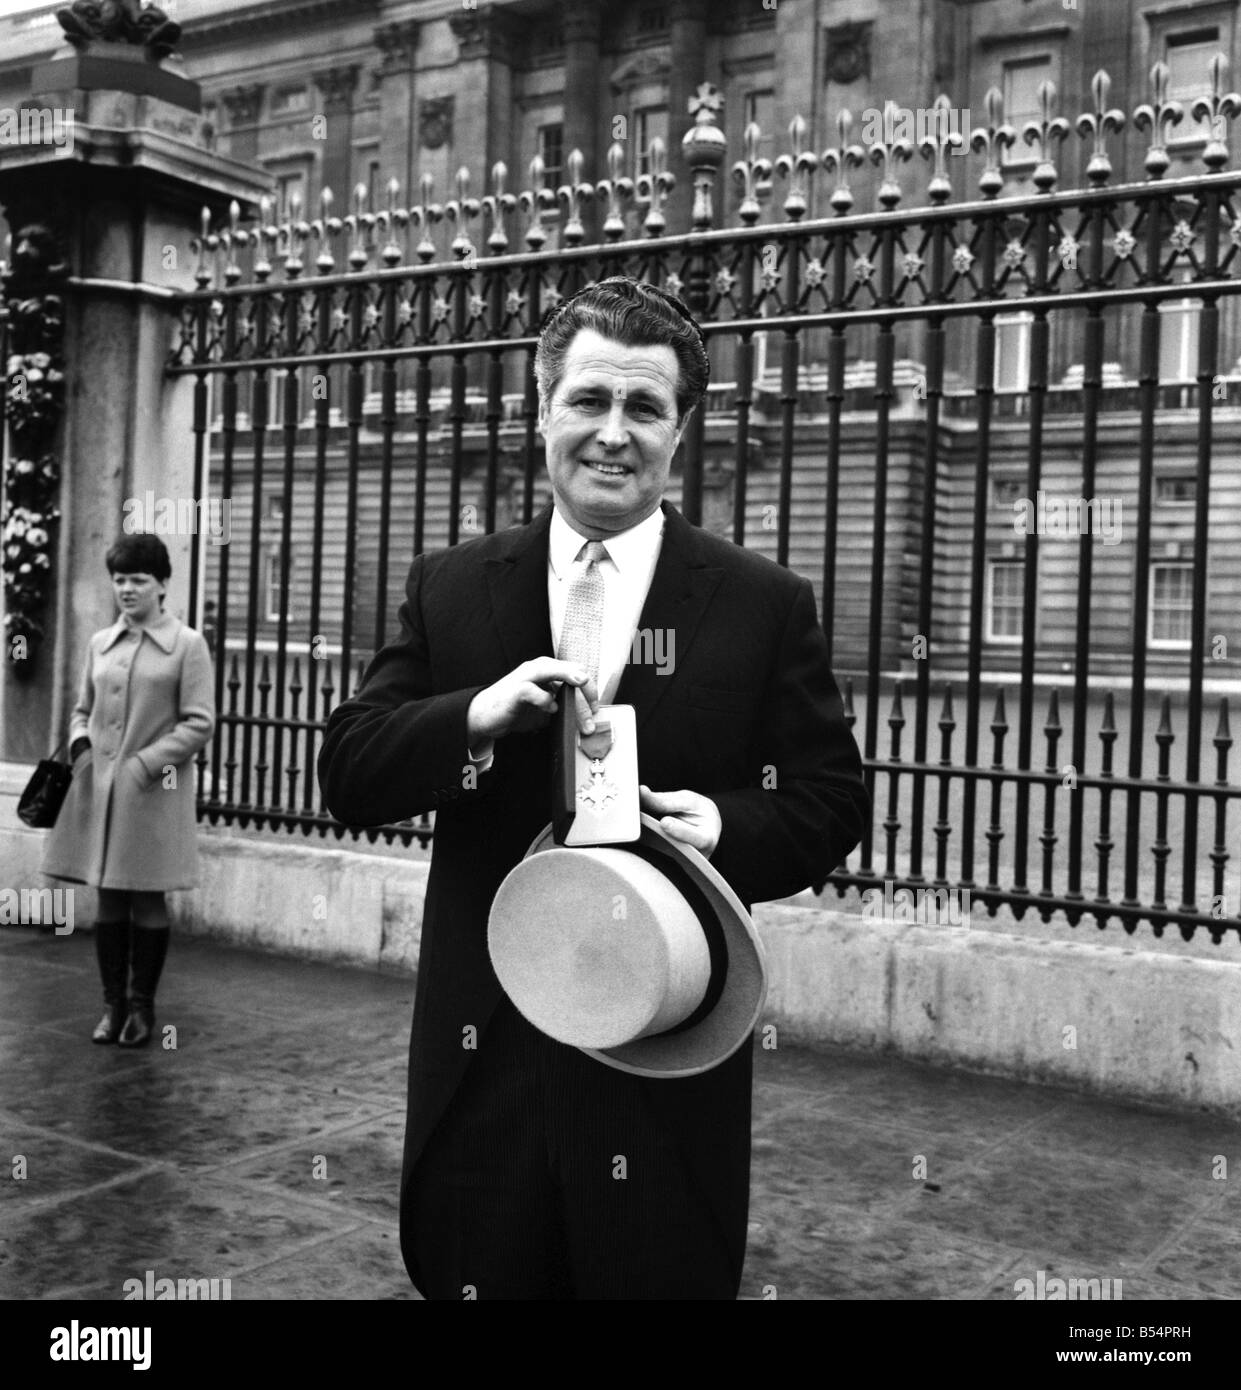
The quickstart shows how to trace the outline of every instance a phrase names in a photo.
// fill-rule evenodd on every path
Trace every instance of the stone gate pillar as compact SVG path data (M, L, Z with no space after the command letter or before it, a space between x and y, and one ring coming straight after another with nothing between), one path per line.
M24 532L25 553L4 560L28 564L26 594L5 604L23 610L8 626L0 677L0 761L25 762L46 755L67 724L88 637L116 615L102 558L109 543L142 513L128 499L195 500L191 381L163 375L175 320L173 293L194 287L192 243L205 204L221 219L234 199L247 211L270 186L266 174L206 149L198 86L177 74L167 60L180 31L150 6L139 28L124 13L100 20L98 6L74 6L63 22L71 48L33 70L29 127L39 138L0 149L0 204L14 236L3 296L9 315L7 390L50 409L52 419L32 420L29 406L11 412L6 484L10 498L20 474L30 498L30 466L37 468L45 516L61 515L34 535ZM164 534L173 560L168 606L186 618L192 534Z

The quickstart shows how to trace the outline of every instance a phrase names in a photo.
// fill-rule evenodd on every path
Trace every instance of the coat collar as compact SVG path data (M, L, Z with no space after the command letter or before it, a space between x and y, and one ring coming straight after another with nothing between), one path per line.
M171 654L175 646L177 635L182 625L178 619L165 609L157 619L138 630L140 639L144 632L167 654ZM121 614L111 628L106 630L106 635L102 650L107 651L129 631L134 629L126 614Z
M662 675L654 664L630 663L624 668L615 699L636 705L640 724L644 724L674 678L675 666L688 651L723 571L706 563L698 532L671 503L663 502L664 526L663 543L639 623L639 630L667 632L675 643L673 668ZM547 585L548 548L552 509L550 504L529 525L496 535L494 552L485 562L498 637L509 669L536 656L552 654Z

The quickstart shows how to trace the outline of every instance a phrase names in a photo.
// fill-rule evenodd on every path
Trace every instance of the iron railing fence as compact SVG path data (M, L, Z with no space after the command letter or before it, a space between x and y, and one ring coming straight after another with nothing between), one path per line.
M1044 89L1044 121L1027 126L1033 190L1002 198L1009 131L996 99L972 142L984 160L978 199L950 202L947 131L922 142L932 173L926 206L903 211L897 173L905 142L875 145L880 210L855 214L848 182L864 153L846 140L819 159L796 147L776 165L789 184L784 223L760 226L757 197L742 202L740 228L713 229L712 194L722 143L706 93L686 145L697 188L692 232L663 235L659 160L647 185L646 239L625 241L625 180L583 184L579 163L563 189L560 246L546 251L545 191L450 202L332 218L203 231L198 292L183 295L169 373L194 379L197 496L236 501L245 526L226 546L198 545L192 611L200 612L200 569L212 581L220 730L200 765L201 811L210 819L337 834L312 783L321 724L354 670L391 632L403 573L413 553L532 517L542 486L532 354L545 310L607 274L632 274L685 295L733 389L730 412L698 412L679 460L682 510L813 578L837 668L846 677L876 811L859 851L830 878L835 888L969 889L988 908L1165 927L1222 934L1241 928L1230 850L1227 700L1207 711L1207 677L1236 674L1226 641L1237 467L1211 471L1217 443L1238 433L1226 386L1237 350L1234 297L1241 288L1241 171L1230 169L1225 136L1241 100L1222 92L1218 63L1201 167L1169 179L1167 73L1154 72L1155 101L1135 116L1152 131L1143 181L1109 185L1108 140L1124 117L1106 109L1106 80L1077 130L1093 147L1086 189L1056 190L1055 144L1068 132ZM756 339L779 341L779 408L756 411ZM1064 687L1043 714L1044 761L1036 750L1045 635L1054 630ZM1109 672L1124 709L1097 710L1098 651L1119 634L1124 661ZM1009 415L997 379L1015 321L1024 409ZM805 186L817 167L833 171L832 218L805 219ZM608 201L603 244L583 246L579 211L589 194ZM1155 505L1174 441L1184 490L1170 522ZM1120 380L1129 394L1129 425L1105 428L1105 404ZM519 204L531 213L525 252L509 253L506 226ZM767 174L753 141L735 172L749 191ZM993 486L1002 477L1028 505L1024 526ZM1046 527L1046 499L1075 503L1062 530ZM426 843L426 822L365 833ZM1122 534L1100 537L1106 509L1131 517ZM478 215L493 228L483 256L469 236ZM822 367L811 429L806 374ZM912 750L903 751L904 702L912 695ZM367 411L368 373L378 376L379 415ZM972 380L973 411L961 411L959 382ZM1014 673L1010 697L991 680L1001 667ZM1078 384L1078 410L1066 410L1064 380ZM318 246L314 276L303 278L307 244ZM1162 697L1162 686L1182 688L1183 710ZM450 262L432 237L453 230ZM1174 440L1169 409L1191 422ZM1208 604L1207 569L1225 583ZM1205 814L1209 886L1201 883ZM1182 366L1168 380L1169 343ZM869 387L849 368L868 361ZM382 235L381 270L367 264Z

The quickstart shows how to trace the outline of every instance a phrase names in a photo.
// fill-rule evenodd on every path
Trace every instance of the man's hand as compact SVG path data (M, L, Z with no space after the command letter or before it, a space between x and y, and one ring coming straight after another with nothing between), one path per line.
M717 806L710 798L689 790L656 793L644 784L640 786L640 802L641 810L659 819L661 828L673 839L691 846L709 859L718 843L722 830L722 820Z
M598 691L583 665L546 656L526 661L492 685L479 692L471 702L467 715L468 747L476 751L488 741L501 738L512 732L524 732L544 726L556 708L558 692L563 684L580 688L592 715L598 708ZM582 732L589 734L594 730L593 717L581 722Z

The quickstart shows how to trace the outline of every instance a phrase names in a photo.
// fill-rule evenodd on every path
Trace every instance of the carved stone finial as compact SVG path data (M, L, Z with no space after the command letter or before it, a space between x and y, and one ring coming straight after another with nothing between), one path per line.
M143 6L139 0L73 0L72 5L57 12L57 19L65 33L67 41L76 48L86 50L95 42L101 41L142 45L156 61L165 58L173 52L181 36L181 27L155 5Z

